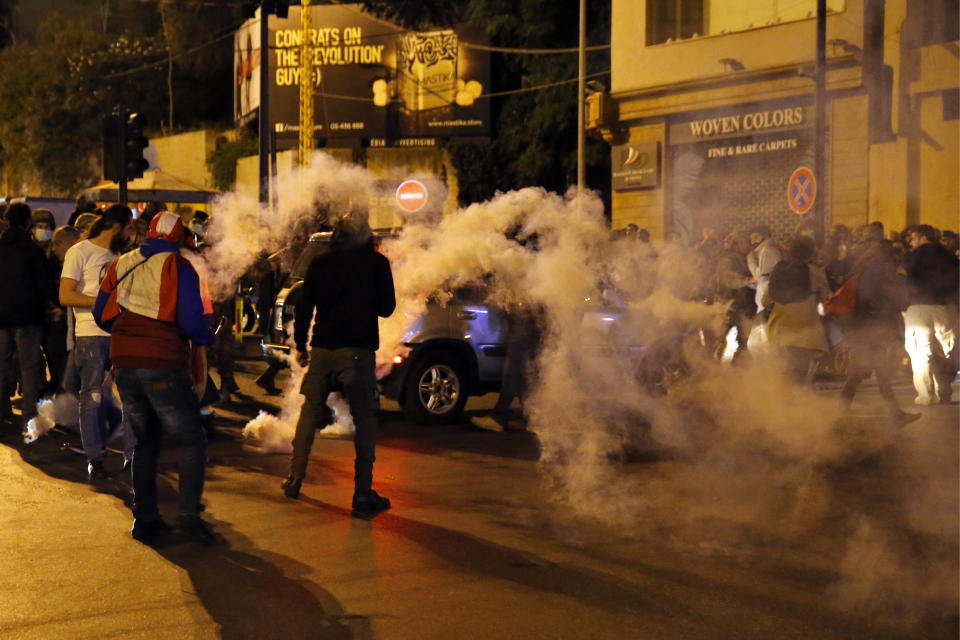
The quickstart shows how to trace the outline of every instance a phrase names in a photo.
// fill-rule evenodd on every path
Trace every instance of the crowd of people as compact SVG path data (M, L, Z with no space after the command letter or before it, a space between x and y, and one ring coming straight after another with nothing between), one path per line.
M161 203L148 203L135 219L129 206L118 204L100 209L81 200L67 225L57 227L52 213L17 202L0 208L0 260L6 268L0 283L0 421L11 424L15 419L11 398L19 384L21 417L25 431L37 417L41 399L62 393L77 396L76 417L89 480L107 478L108 440L123 438L123 470L130 470L134 493L132 537L147 543L170 529L159 514L156 483L157 461L164 434L180 448L177 534L205 545L215 537L201 518L207 440L212 424L209 406L222 394L234 393L232 341L232 300L215 304L209 297L194 264L202 259L205 212L194 212L189 223ZM317 290L317 318L309 353L306 338L312 315L298 314L296 326L298 361L311 365L301 392L308 397L297 431L291 475L282 490L290 497L298 496L316 423L326 415L326 387L334 385L345 390L357 428L357 472L354 514L368 518L390 507L390 502L371 489L377 416L374 356L378 340L377 316L390 315L395 304L389 262L373 250L366 220L348 216L335 227L330 253L310 269L305 282L306 291ZM216 345L209 354L219 359L220 391L207 371L207 348ZM120 398L120 408L112 402L114 385Z
M841 224L830 229L822 243L817 243L812 225L800 225L794 236L784 243L775 242L770 227L763 225L722 234L715 229L704 229L700 241L689 245L674 235L657 251L649 241L649 233L633 225L613 234L616 242L634 241L639 259L649 261L649 273L686 268L680 280L687 287L682 296L728 305L724 333L716 341L718 357L723 354L735 363L763 351L780 353L789 375L800 384L809 384L818 370L843 376L842 399L851 403L861 382L873 373L894 420L903 425L921 416L901 410L890 384L899 367L909 361L918 405L951 402L951 385L958 370L957 347L960 242L957 233L922 224L886 233L882 222L871 222L853 230ZM676 260L656 260L673 253Z

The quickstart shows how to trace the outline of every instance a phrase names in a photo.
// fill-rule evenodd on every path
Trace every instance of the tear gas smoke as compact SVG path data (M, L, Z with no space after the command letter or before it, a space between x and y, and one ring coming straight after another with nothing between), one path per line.
M262 411L243 427L242 436L256 441L264 451L278 453L292 453L292 443L304 398L299 392L300 386L308 368L300 365L295 356L295 346L293 342L293 323L289 322L286 327L288 344L291 348L289 354L274 350L273 355L287 363L291 373L284 384L281 400L281 411L278 416ZM324 427L321 433L328 435L349 435L354 433L355 429L347 403L341 394L335 392L328 395L327 405L333 411L334 422ZM308 333L308 343L312 333L312 326Z
M27 431L24 437L24 442L29 444L34 442L53 428L56 424L54 414L54 404L52 399L45 399L39 401L37 405L37 415L29 420L27 424Z
M544 337L525 411L541 446L541 471L552 498L575 515L699 552L737 553L767 545L796 545L831 530L837 601L850 607L869 606L882 593L897 593L901 611L955 602L955 528L936 529L943 500L910 500L932 492L924 476L899 477L892 511L883 523L852 493L844 476L857 461L902 446L902 437L891 424L875 423L866 431L843 416L839 398L794 385L775 351L757 356L747 365L732 367L718 360L699 343L698 335L723 335L724 307L695 302L705 276L696 253L678 243L666 245L657 257L639 250L633 242L610 242L600 200L592 195L560 195L529 187L469 206L435 223L408 217L400 236L381 247L392 263L399 307L392 317L381 322L381 348L376 355L380 374L386 371L393 356L404 352L403 337L431 299L444 305L461 285L482 285L490 303L509 311L531 309L540 317ZM310 167L333 178L315 184L343 186L329 201L343 202L372 182L362 169L337 165L328 159ZM929 556L944 559L939 570L906 554L896 538L915 534L934 547ZM230 234L262 233L254 207L237 222L224 223ZM252 263L251 250L223 249L213 263L241 266ZM284 436L288 443L299 406L292 399L277 421L288 426ZM588 318L609 312L616 322L592 324ZM266 233L279 244L288 223ZM902 454L922 468L914 450ZM635 461L656 456L656 466ZM287 388L296 399L296 382Z
M37 404L37 415L27 423L27 432L24 437L25 443L32 443L50 431L54 426L59 425L79 432L79 402L76 394L61 391L52 398L41 399Z

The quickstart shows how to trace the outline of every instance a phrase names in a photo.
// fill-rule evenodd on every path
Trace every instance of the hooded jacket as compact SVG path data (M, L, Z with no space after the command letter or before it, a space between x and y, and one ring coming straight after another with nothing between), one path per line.
M48 266L43 252L23 228L11 227L4 231L0 237L0 262L3 266L3 276L0 280L0 327L20 326L43 323L45 318L46 302L55 298L48 272Z
M111 333L111 360L115 366L128 368L189 369L191 362L190 341L199 345L210 345L214 339L214 334L205 317L198 276L191 264L179 254L177 245L163 238L151 237L144 241L138 249L126 253L114 260L109 267L102 283L93 312L94 319L101 328Z

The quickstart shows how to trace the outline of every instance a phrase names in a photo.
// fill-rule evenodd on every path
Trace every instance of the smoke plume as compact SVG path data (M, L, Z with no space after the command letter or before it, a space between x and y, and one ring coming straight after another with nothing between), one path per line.
M896 600L899 614L947 610L956 603L956 504L922 474L896 475L899 468L923 468L923 452L903 445L903 432L881 420L864 421L843 413L838 396L798 386L786 375L785 364L773 350L736 367L717 359L705 345L722 332L725 307L697 301L706 276L697 252L678 243L666 245L656 256L630 241L611 242L600 199L590 194L557 194L529 187L477 203L442 218L408 216L399 236L381 246L393 265L398 311L382 322L378 372L386 372L394 355L405 353L404 338L429 301L446 304L462 285L482 286L489 302L509 312L526 311L540 318L542 341L537 361L531 365L535 383L523 409L539 441L545 493L561 511L638 536L651 536L697 553L752 553L761 548L789 548L820 536L831 537L837 606L869 608ZM319 196L332 212L372 189L375 182L364 170L318 155L304 178L318 196L295 198L278 209L264 231L258 207L232 195L223 202L238 219L222 221L217 238L251 240L215 250L210 263L227 280L253 262L256 250L277 248L294 222ZM267 423L279 434L276 447L289 442L299 405L299 371L295 368L280 418L260 417L244 431L263 434ZM868 474L893 507L881 516L850 487L865 459L874 463ZM280 183L294 185L299 178L287 176Z

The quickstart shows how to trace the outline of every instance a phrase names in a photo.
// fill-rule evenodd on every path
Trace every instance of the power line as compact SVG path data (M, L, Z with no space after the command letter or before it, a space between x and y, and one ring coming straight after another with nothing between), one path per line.
M571 78L563 80L510 90L483 94L474 99L486 99L542 90L577 82L579 78ZM372 98L345 95L319 91L314 94L321 97L345 100L359 102L371 102ZM608 75L611 71L608 69L586 75L585 78L593 78Z

